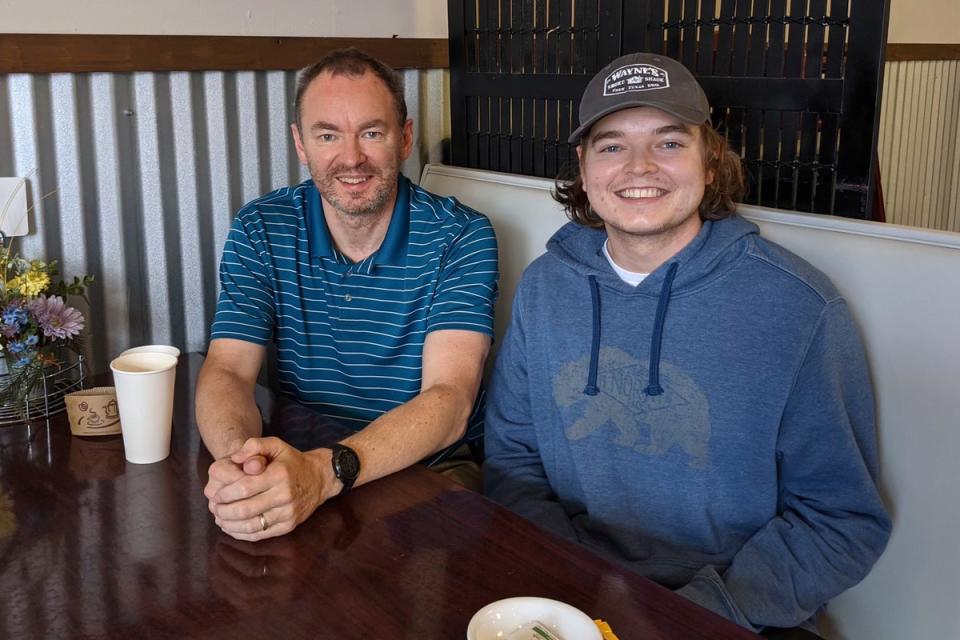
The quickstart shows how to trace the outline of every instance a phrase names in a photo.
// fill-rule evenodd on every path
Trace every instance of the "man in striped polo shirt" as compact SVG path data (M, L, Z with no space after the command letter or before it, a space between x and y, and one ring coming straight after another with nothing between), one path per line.
M228 235L220 267L221 288L208 354L197 384L197 419L204 442L215 459L205 491L219 526L236 539L255 540L288 533L332 496L448 450L482 431L482 405L477 400L483 367L493 332L492 314L497 288L497 246L489 220L451 199L439 198L417 187L398 172L413 147L412 120L408 119L401 85L395 73L379 61L355 49L337 50L301 73L296 94L296 121L291 127L300 162L309 168L312 180L265 195L241 208ZM338 446L301 452L277 438L263 438L260 414L254 400L255 383L270 339L277 343L279 391L356 430Z

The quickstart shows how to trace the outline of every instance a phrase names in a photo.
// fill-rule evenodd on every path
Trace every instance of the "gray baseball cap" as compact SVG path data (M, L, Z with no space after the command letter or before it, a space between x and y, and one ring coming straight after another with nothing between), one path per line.
M582 96L579 108L580 125L567 140L571 143L579 143L580 138L600 119L622 109L643 106L654 107L670 114L689 124L698 125L710 120L709 104L701 86L690 72L680 63L668 57L649 53L633 53L621 57L611 62L592 78Z

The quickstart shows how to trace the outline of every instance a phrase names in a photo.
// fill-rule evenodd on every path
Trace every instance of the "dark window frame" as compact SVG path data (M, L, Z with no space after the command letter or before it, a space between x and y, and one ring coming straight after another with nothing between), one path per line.
M454 165L549 177L572 174L576 169L575 151L565 138L576 127L579 98L592 75L615 57L630 51L655 51L679 59L698 77L713 105L713 121L743 158L751 187L745 203L859 218L875 217L877 142L889 6L889 0L723 0L717 16L712 3L693 0L484 0L478 1L448 0L451 85L451 160ZM754 5L767 7L762 14L750 13Z

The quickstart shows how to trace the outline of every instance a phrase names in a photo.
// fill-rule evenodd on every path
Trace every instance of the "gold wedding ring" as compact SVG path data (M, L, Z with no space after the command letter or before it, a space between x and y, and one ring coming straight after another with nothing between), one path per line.
M269 526L265 517L264 514L260 514L259 517L262 531L267 531L268 527Z

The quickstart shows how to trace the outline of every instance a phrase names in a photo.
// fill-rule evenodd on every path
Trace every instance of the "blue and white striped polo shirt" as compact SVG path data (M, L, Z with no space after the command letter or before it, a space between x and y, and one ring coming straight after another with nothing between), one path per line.
M234 221L225 245L220 268L221 290L210 338L233 338L265 345L272 337L277 342L279 390L358 431L386 411L410 400L420 392L423 343L428 332L443 329L470 330L493 336L493 307L497 294L498 269L496 240L489 219L452 199L435 196L400 176L396 206L380 249L356 264L335 249L326 228L320 196L312 180L272 192L243 206ZM482 434L482 408L479 402L468 427L468 439Z

